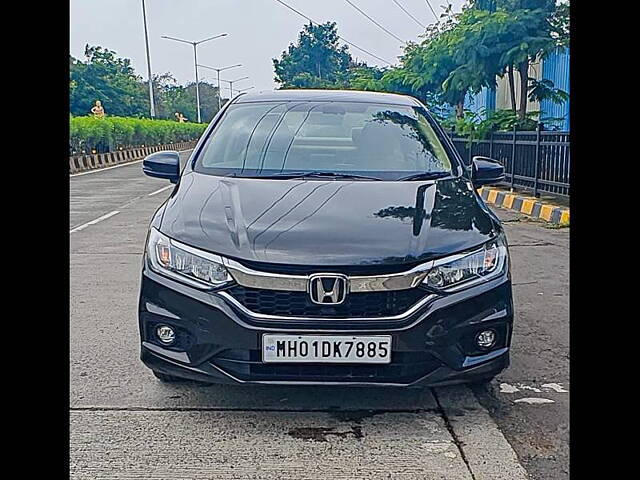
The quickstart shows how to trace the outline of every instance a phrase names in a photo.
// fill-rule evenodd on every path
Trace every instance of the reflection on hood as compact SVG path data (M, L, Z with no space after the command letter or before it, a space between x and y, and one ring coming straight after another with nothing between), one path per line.
M356 265L406 265L453 253L480 245L494 235L494 223L465 179L448 179L420 182L388 182L313 180L272 180L245 178L217 177L193 172L183 178L174 197L169 200L164 212L161 229L167 235L189 245L243 261L325 266Z

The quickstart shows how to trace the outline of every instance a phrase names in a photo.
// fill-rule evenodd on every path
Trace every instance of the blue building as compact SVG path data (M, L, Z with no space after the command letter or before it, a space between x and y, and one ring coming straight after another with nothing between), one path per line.
M558 49L542 61L531 66L529 75L534 78L551 80L556 88L560 88L570 94L570 53L569 49L564 50ZM504 78L498 78L497 90L484 88L477 95L468 95L465 101L465 108L474 112L487 112L497 109L505 109L510 108L508 81ZM528 111L540 111L540 120L544 122L549 126L559 130L570 131L569 100L561 104L556 104L548 100L540 102L529 102ZM516 71L516 100L517 102L519 76Z
M542 73L543 79L548 79L553 81L555 87L570 93L570 51L567 49L563 51L558 50L544 60ZM560 118L561 120L557 123L557 127L561 130L570 131L569 98L569 100L561 104L555 104L546 99L540 104L541 116L541 120L548 118Z

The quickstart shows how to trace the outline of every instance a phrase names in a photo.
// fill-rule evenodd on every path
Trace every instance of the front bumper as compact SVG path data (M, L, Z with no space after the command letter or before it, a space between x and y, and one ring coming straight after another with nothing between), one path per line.
M153 272L145 264L142 275L139 311L141 359L152 370L183 378L214 383L253 384L399 386L436 386L467 382L496 375L508 366L513 317L511 283L508 274L462 291L441 296L435 295L408 316L398 320L366 321L355 319L276 320L256 317L238 308L218 293L200 291ZM264 333L360 334L371 335L388 334L392 336L391 365L332 364L264 364L261 360L261 338ZM155 337L155 327L159 324L170 324L178 333L175 346L163 347ZM490 328L499 333L495 347L485 351L474 344L477 332Z

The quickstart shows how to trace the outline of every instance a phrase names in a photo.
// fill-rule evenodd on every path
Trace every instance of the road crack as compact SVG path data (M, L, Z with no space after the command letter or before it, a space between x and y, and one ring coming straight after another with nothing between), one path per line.
M472 479L472 480L476 480L475 475L465 454L463 447L463 443L457 436L449 419L446 414L435 389L431 389L435 400L438 407L438 412L445 424L445 426L451 436L453 441L457 448L460 454L462 459L466 466Z

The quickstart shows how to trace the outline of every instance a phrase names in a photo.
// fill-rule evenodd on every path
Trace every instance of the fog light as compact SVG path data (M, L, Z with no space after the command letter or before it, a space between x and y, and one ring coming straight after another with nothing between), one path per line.
M159 339L163 344L168 345L175 343L175 333L174 329L169 326L165 325L157 326L156 334Z
M480 347L485 348L491 348L495 344L496 340L496 334L494 330L486 330L479 333L476 337L476 342Z

